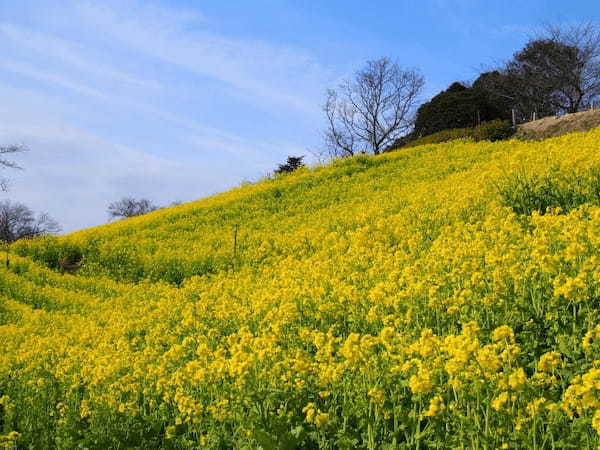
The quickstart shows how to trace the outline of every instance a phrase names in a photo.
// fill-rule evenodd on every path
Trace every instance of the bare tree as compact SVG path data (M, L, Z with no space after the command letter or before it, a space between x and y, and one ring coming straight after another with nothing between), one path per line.
M8 146L0 146L0 168L20 168L15 162L10 160L6 159L5 155L23 152L27 150L27 148L23 146L19 145L10 145ZM0 178L0 190L5 191L8 189L8 180L5 178Z
M150 200L146 199L137 199L130 197L124 197L123 199L111 203L108 208L108 213L111 219L116 218L124 218L142 215L156 210L159 208L152 204Z
M325 132L325 143L331 156L350 156L361 152L379 154L395 140L410 130L413 124L415 107L424 84L424 79L416 70L405 70L386 57L375 60L368 61L363 69L356 73L353 79L344 81L337 90L331 89L327 91L324 109L327 119L327 128Z
M568 53L563 53L555 67L549 67L551 74L557 81L557 96L561 101L560 106L568 112L577 112L583 106L589 105L592 101L600 96L600 27L588 21L588 23L563 27L557 26L548 26L546 30L549 40L566 48L573 49Z
M0 240L9 243L23 238L27 238L59 232L61 228L55 220L45 213L41 213L36 216L32 210L22 203L15 203L5 200L0 203Z

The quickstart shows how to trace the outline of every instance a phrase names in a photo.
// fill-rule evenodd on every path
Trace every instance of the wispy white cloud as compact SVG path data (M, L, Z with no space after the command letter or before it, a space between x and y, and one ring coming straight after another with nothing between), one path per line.
M315 104L314 93L320 95L323 82L329 76L328 71L302 50L279 44L246 38L232 38L214 33L199 24L191 28L189 16L179 16L166 13L164 9L152 8L152 14L143 13L144 9L139 2L127 2L127 7L117 6L112 2L96 2L82 1L76 3L74 9L85 25L102 31L102 35L138 52L222 83L235 90L234 94L259 104L277 104L298 109L306 113L314 114L318 109Z
M195 120L151 105L135 99L123 97L111 92L105 92L63 76L36 67L26 63L5 59L0 61L0 70L10 71L16 74L56 86L109 103L113 106L121 105L129 109L159 118L173 125L184 128L191 133L192 141L201 147L225 151L231 155L240 156L251 154L255 156L260 155L262 144L251 147L252 143L236 134L202 124ZM57 128L46 128L45 132L49 133L48 138L56 132Z
M131 84L144 88L158 89L162 86L155 81L146 79L116 69L100 63L89 56L92 49L81 44L56 37L48 33L45 33L6 23L0 23L0 38L13 44L25 48L30 53L38 53L51 58L66 65L97 76L122 83Z
M8 59L2 59L0 62L0 69L12 72L20 75L61 87L89 96L103 99L107 97L101 91L69 79L57 74L51 73L46 70L41 70L30 64Z
M304 51L287 46L240 38L234 39L206 31L205 27L209 22L201 13L165 7L150 3L133 0L95 2L66 0L58 6L53 4L54 18L63 16L70 25L67 35L75 33L79 38L68 39L45 32L4 22L0 24L0 37L20 49L21 59L5 58L1 68L27 77L69 89L77 93L103 99L107 102L164 119L202 135L223 137L229 141L240 137L229 131L221 130L181 111L175 111L155 102L156 93L153 89L160 89L163 96L170 94L206 96L213 105L220 91L247 103L254 108L261 107L273 114L274 108L285 109L282 114L320 115L320 103L325 78L329 77L328 71L321 67ZM187 89L194 88L192 92L182 93L176 74L171 73L168 85L140 74L158 66L165 69L171 66L186 70L202 78L187 82ZM141 60L136 63L139 69L136 73L119 69L133 60L139 59L142 54L155 61L151 62ZM111 66L100 63L99 51L117 48L122 52L112 52ZM58 30L67 26L59 20ZM207 84L204 79L212 80L213 85ZM116 87L111 80L121 84ZM57 24L51 27L56 32Z

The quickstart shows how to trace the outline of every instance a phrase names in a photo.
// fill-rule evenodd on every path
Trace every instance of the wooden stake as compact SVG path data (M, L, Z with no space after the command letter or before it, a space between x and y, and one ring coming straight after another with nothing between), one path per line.
M237 256L237 237L239 224L235 224L234 233L234 241L233 250L234 258L238 257Z

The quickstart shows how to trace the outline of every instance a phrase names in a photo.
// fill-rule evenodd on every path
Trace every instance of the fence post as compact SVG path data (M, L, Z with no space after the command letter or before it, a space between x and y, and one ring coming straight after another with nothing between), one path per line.
M516 122L515 111L513 107L512 112L512 124L513 128L516 128Z
M237 237L239 224L235 224L234 233L233 254L235 259L237 256Z

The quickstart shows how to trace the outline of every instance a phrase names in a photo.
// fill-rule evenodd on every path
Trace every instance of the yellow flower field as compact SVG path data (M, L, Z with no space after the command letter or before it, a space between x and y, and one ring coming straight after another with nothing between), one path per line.
M65 236L18 242L11 247L10 266L0 268L0 448L103 448L388 449L598 448L600 439L600 130L537 142L453 142L407 149L375 157L360 156L250 185L206 199ZM61 273L60 262L82 260L77 274Z

